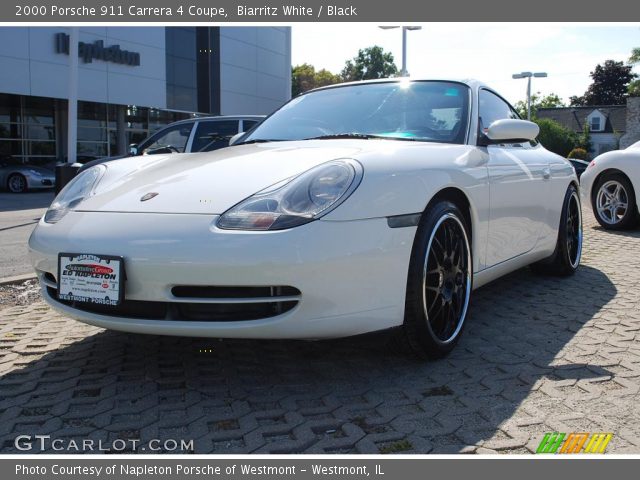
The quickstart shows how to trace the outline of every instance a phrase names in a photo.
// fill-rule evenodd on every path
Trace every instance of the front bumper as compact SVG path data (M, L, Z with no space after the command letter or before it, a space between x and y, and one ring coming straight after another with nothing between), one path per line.
M593 167L586 169L580 178L580 183L581 201L582 205L587 207L592 208L591 199L592 195L591 194L593 186L593 182L597 175L596 169Z
M354 335L400 325L403 320L408 265L416 227L390 229L385 218L338 222L321 220L289 230L270 232L245 232L220 230L215 227L216 216L177 214L71 212L57 224L39 223L29 241L31 259L43 286L43 294L48 303L58 310L81 321L104 328L140 333L187 336L254 338L322 338ZM125 299L150 302L184 302L172 293L173 286L229 286L240 287L286 285L301 291L296 306L287 312L267 318L226 321L194 321L173 315L164 319L132 318L85 311L59 303L51 286L51 276L57 277L57 258L59 251L124 256L126 274ZM212 302L205 299L191 299L191 302Z
M27 179L28 187L30 190L37 189L49 189L55 187L55 177L40 177L29 176Z

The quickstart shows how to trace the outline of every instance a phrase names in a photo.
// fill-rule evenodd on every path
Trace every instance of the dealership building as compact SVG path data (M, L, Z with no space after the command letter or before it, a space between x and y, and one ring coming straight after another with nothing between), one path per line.
M124 153L130 143L138 143L156 129L174 121L198 115L268 114L288 100L291 94L291 30L284 27L79 27L77 156L79 161ZM0 160L9 157L25 163L50 164L66 158L69 85L69 29L64 27L0 27Z

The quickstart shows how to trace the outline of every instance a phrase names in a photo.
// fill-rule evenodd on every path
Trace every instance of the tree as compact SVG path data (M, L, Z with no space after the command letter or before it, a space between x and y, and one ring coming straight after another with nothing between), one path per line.
M629 84L628 89L628 95L631 97L640 97L640 80L634 80ZM628 63L631 65L640 64L640 47L638 47L633 49L630 57Z
M545 148L561 156L566 157L576 147L577 143L576 134L562 125L555 121L550 119L534 119L540 128L538 139Z
M545 96L541 96L541 91L531 95L531 114L532 118L536 117L537 111L540 108L546 108L563 107L565 105L561 98L555 93L551 93ZM519 101L513 106L522 118L527 118L527 105L526 101Z
M360 49L357 55L352 60L347 60L341 74L343 81L353 81L384 78L396 76L398 73L397 65L396 67L392 53L386 52L379 46L375 46L362 49Z
M591 140L590 127L588 122L584 122L583 130L581 134L576 135L575 140L575 147L583 149L589 153L591 150L592 144Z
M308 90L341 82L341 77L325 69L323 69L316 71L314 66L306 63L292 67L292 96L296 96Z
M632 67L621 62L617 62L613 60L607 60L603 65L598 64L590 75L593 81L583 96L578 97L574 96L569 99L572 106L618 105L624 104L628 95L628 87L631 81L638 76L631 71Z

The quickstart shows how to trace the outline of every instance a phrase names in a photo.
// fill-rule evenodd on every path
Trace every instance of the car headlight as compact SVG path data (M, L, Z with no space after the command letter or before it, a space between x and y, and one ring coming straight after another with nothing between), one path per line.
M279 230L291 228L308 223L321 217L340 205L357 187L362 179L363 168L357 161L349 159L340 159L321 164L291 179L285 180L257 193L241 202L224 213L217 222L217 226L222 229L247 230Z
M62 219L67 213L78 205L84 200L93 194L95 188L107 168L103 165L96 165L81 173L70 181L61 191L57 196L45 214L44 219L45 223L55 223Z

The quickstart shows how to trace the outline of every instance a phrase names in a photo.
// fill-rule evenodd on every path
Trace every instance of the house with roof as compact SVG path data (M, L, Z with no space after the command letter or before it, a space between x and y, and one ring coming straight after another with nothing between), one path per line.
M608 151L626 147L640 140L640 97L629 97L626 105L584 106L579 106L552 108L538 108L537 113L537 118L549 118L559 123L574 132L579 134L584 131L585 125L589 127L591 142L591 149L590 153L592 157Z

